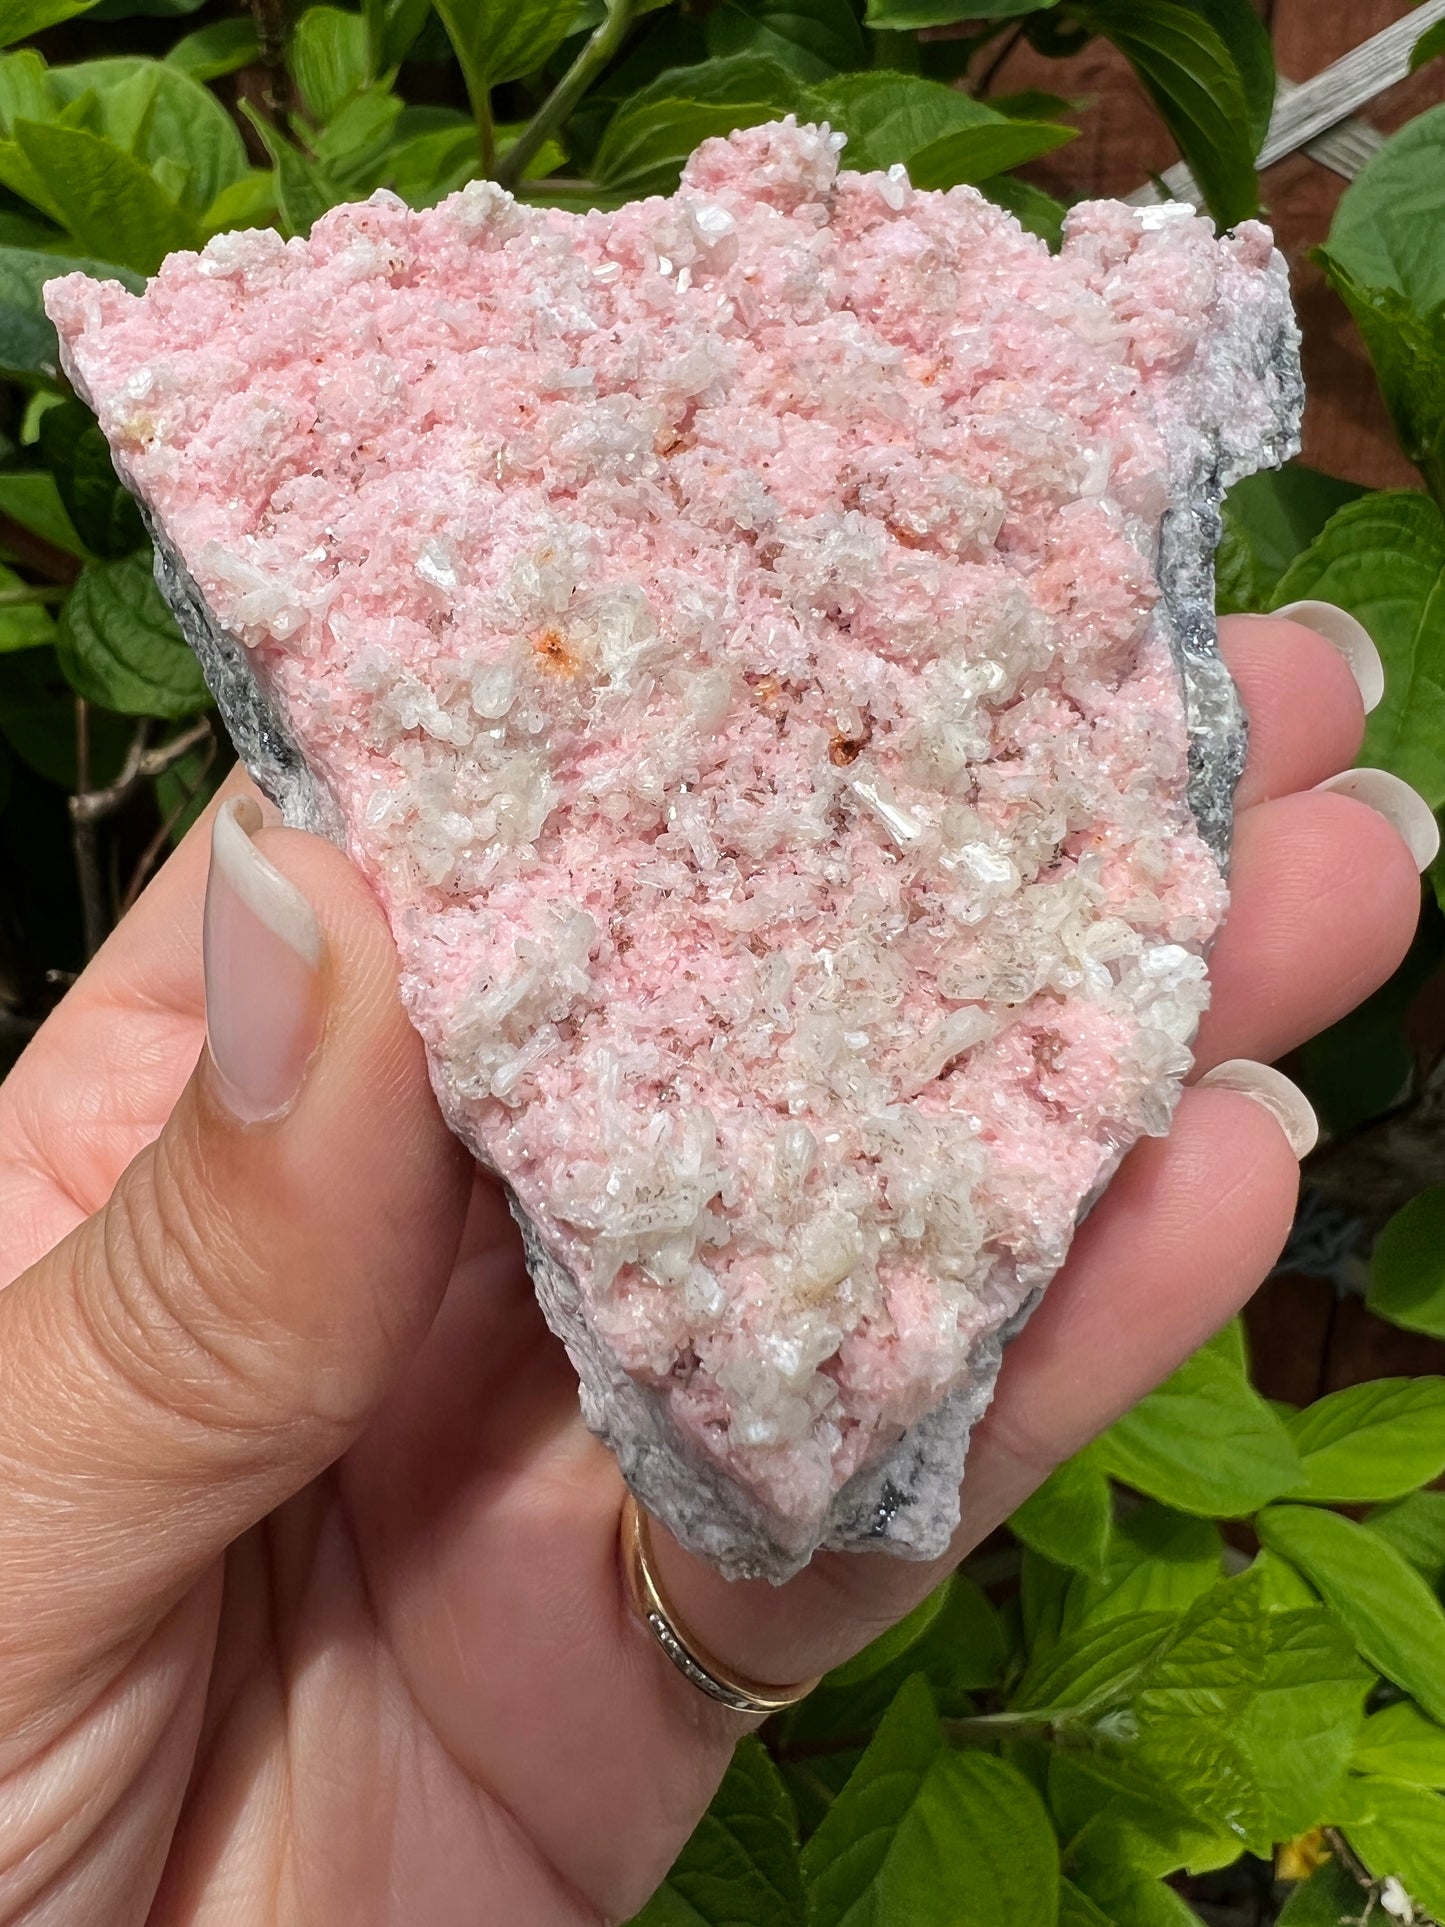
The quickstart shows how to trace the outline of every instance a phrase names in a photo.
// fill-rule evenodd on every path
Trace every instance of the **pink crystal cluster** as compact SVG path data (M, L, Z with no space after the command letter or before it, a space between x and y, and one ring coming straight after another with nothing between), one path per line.
M915 193L902 173L839 174L836 135L785 124L706 143L674 196L589 215L525 209L484 182L421 214L386 194L327 214L307 240L238 232L168 261L143 298L75 275L50 286L47 304L124 471L293 731L395 929L406 993L449 1117L514 1190L547 1251L576 1281L590 1329L696 1453L756 1500L783 1542L806 1547L839 1487L968 1378L978 1349L1059 1267L1081 1208L1137 1134L1165 1129L1207 989L1202 954L1224 910L1224 883L1186 805L1186 718L1153 568L1172 477L1161 423L1227 292L1268 265L1269 236L1100 203L1075 210L1058 258L973 190Z

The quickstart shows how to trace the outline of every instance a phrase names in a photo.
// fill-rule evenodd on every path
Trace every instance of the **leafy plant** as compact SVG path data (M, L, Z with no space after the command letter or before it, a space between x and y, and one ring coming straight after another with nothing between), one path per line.
M218 0L9 0L0 30L0 434L0 843L9 883L0 907L0 1050L16 1049L203 801L222 764L205 688L151 580L146 534L85 405L70 392L39 297L45 279L78 268L137 287L168 251L247 223L302 233L330 205L387 187L420 208L487 174L532 203L584 209L670 189L698 140L790 112L845 129L854 165L904 165L923 187L973 183L1056 245L1065 207L1016 171L1075 137L1077 109L1059 96L988 97L994 67L1013 36L1052 56L1105 36L1133 66L1221 223L1249 216L1276 85L1268 40L1248 0L368 0L358 8L258 0L245 16ZM1195 1920L1190 1883L1240 1875L1274 1890L1290 1927L1361 1918L1384 1897L1445 1916L1445 1494L1425 1490L1445 1471L1445 1379L1378 1380L1290 1412L1259 1396L1235 1325L1066 1467L916 1613L739 1749L726 1782L639 1927L861 1927L865 1923L1152 1927ZM1391 682L1364 751L1445 808L1445 108L1394 137L1346 195L1320 260L1358 323L1423 492L1366 492L1298 465L1239 485L1226 506L1219 605L1237 611L1318 595L1355 610L1382 646ZM1352 1147L1428 1110L1439 1079L1410 1043L1406 1011L1445 949L1436 916L1397 981L1301 1056L1298 1069L1335 1135L1314 1174L1350 1197ZM1408 1329L1445 1337L1445 1190L1405 1175L1373 1255L1370 1304ZM65 61L84 33L98 57Z

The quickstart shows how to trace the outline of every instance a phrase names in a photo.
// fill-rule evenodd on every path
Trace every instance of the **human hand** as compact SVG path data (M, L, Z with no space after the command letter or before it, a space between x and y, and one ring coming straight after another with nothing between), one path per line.
M201 914L209 825L190 837L0 1088L0 1546L0 1920L26 1923L348 1927L560 1927L625 1918L654 1888L708 1800L741 1727L676 1674L624 1605L616 1544L622 1487L613 1459L581 1427L572 1368L541 1322L500 1196L443 1129L395 993L393 952L377 909L341 854L294 831L260 833L271 881L232 819L213 888L211 1014L218 1064L205 1054ZM839 1662L904 1613L1045 1475L1189 1354L1257 1285L1286 1236L1298 1180L1295 1152L1274 1114L1240 1090L1208 1083L1185 1094L1170 1138L1140 1145L1085 1226L1040 1311L1008 1353L996 1401L973 1444L958 1540L939 1566L826 1554L785 1588L726 1584L657 1532L657 1560L680 1619L742 1673L786 1682ZM1365 802L1314 790L1358 750L1363 705L1343 657L1298 623L1237 618L1221 627L1254 727L1239 798L1231 915L1211 960L1216 997L1198 1042L1198 1069L1279 1055L1342 1014L1388 975L1407 947L1418 904L1415 858L1427 855L1429 812L1387 779ZM294 941L271 934L225 889L229 874ZM264 1123L237 1119L282 1102L319 1034L289 1111Z

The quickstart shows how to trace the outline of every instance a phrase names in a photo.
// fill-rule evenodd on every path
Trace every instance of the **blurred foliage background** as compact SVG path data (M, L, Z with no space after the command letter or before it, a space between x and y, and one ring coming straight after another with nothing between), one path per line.
M1256 158L1277 96L1270 38L1249 0L608 0L369 0L359 9L272 0L0 0L0 574L0 1071L15 1056L197 813L230 760L201 678L152 582L146 533L88 410L68 388L39 299L44 280L78 265L136 288L166 254L238 225L304 232L326 207L386 187L420 208L487 174L529 202L578 209L670 190L699 139L791 112L845 129L851 166L906 166L918 186L974 185L1055 246L1067 204L1029 176L1045 155L1056 187L1090 103L1039 88L1005 93L998 77L1017 47L1060 62L1104 40L1128 63L1221 226L1259 211ZM1050 1481L911 1618L740 1749L712 1811L640 1920L657 1927L1235 1927L1445 1918L1445 1376L1406 1370L1292 1404L1261 1395L1237 1323ZM1314 596L1351 608L1378 639L1390 679L1363 752L1445 808L1445 114L1435 107L1393 137L1344 196L1317 259L1360 329L1416 487L1371 491L1300 465L1241 484L1226 507L1220 609L1263 609ZM1290 1066L1318 1105L1327 1133L1308 1169L1295 1257L1323 1298L1342 1292L1421 1340L1445 1338L1445 1032L1432 1024L1445 937L1435 875L1427 884L1417 945L1395 980ZM1422 70L1445 48L1435 25L1414 52Z

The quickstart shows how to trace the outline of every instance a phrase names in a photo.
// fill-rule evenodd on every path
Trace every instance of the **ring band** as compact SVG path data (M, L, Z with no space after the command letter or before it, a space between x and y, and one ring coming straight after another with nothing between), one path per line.
M696 1688L729 1709L745 1714L764 1715L780 1712L803 1700L819 1682L815 1679L791 1686L776 1686L752 1680L728 1668L681 1629L665 1600L653 1569L648 1515L639 1507L629 1489L624 1498L621 1527L623 1565L634 1610L677 1670Z

